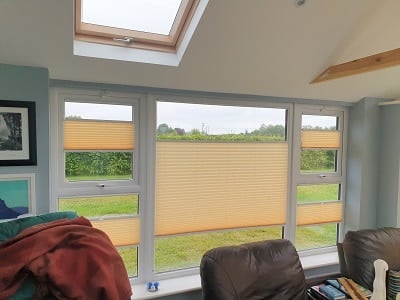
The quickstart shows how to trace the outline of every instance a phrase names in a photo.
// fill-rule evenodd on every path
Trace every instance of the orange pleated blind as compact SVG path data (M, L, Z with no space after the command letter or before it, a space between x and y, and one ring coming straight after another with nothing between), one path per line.
M112 121L90 120L64 120L64 150L134 150L134 123L125 121Z
M308 148L313 149L311 148L322 149L339 149L341 145L340 143L341 137L341 131L335 131L313 130L301 130L301 148Z
M307 225L327 223L342 222L342 201L334 201L332 202L326 202L307 204L301 204L297 206L297 225Z
M286 220L287 186L288 168L288 143L218 143L196 142L157 142L156 179L156 206L155 235L160 236L174 234L246 227L284 224Z
M95 220L91 220L93 227L97 228L103 231L108 235L114 246L119 246L138 245L140 242L140 219L137 217L128 217L130 218L111 219Z

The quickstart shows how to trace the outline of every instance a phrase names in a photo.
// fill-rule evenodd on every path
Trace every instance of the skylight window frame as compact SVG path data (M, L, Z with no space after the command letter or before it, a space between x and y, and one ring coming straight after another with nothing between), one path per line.
M93 24L82 22L82 0L75 0L75 40L131 48L135 48L147 50L152 50L171 53L177 53L180 43L184 36L198 5L200 0L182 0L176 16L171 28L169 35L164 35L140 31L117 28Z

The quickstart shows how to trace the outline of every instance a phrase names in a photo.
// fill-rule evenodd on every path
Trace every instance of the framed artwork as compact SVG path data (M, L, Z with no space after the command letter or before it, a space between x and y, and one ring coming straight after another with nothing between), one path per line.
M16 218L21 215L28 214L36 214L35 195L35 174L0 174L0 220Z
M0 166L12 166L33 165L37 165L36 138L36 121L35 102L19 101L14 101L0 100Z

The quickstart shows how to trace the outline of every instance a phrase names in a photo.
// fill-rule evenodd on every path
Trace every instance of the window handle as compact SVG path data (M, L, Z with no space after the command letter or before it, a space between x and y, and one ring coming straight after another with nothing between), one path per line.
M121 42L126 44L130 44L133 43L133 38L131 37L123 37L121 38L113 38L114 41Z
M105 184L97 184L96 187L104 188L105 186Z
M320 174L319 177L322 178L326 178L327 176L323 174Z

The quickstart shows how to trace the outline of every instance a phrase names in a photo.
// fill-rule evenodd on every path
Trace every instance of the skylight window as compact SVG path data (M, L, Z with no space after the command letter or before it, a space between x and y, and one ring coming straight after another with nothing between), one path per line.
M82 14L81 21L85 23L110 27L166 35L170 34L173 24L182 1L180 0L165 0L161 1L157 0L115 0L111 1L101 0L82 0ZM111 13L117 6L118 10L116 14Z
M176 53L180 43L188 27L200 0L75 0L75 40L127 47L159 51Z

